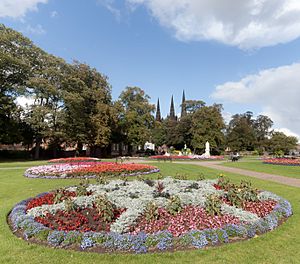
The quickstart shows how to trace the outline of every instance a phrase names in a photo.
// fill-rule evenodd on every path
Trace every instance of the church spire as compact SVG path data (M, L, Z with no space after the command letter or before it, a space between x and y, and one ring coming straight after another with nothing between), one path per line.
M181 107L181 117L185 116L186 114L186 107L185 100L186 102L185 95L185 91L183 90L182 100Z
M161 117L160 106L159 97L157 103L156 117L156 121L161 122Z
M175 114L175 110L174 106L173 95L172 96L171 101L170 112L170 116L169 114L170 119L176 120L174 119L176 119Z

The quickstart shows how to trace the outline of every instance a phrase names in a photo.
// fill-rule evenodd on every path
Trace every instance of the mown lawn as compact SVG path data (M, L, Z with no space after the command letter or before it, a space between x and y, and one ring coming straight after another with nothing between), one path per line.
M230 167L234 167L244 169L260 172L273 174L280 175L288 177L296 178L300 178L300 166L285 166L279 165L263 164L261 160L252 160L248 159L244 161L243 160L236 162L226 162L222 163L222 165Z
M99 254L71 251L46 247L29 243L14 236L10 230L6 222L6 217L13 205L22 200L31 196L63 186L67 186L78 183L80 180L58 180L28 179L21 176L25 168L17 169L11 169L14 167L32 165L32 163L1 163L2 168L12 167L9 169L0 169L0 176L1 183L0 188L0 263L73 263L161 263L270 263L300 263L300 195L299 188L295 188L256 179L252 179L252 182L255 187L268 190L276 193L287 199L292 203L294 214L287 222L274 231L257 238L237 243L224 245L217 248L212 248L205 250L196 250L171 253L148 254L144 255L106 254ZM215 178L220 171L203 168L193 165L166 163L156 163L161 169L162 174L173 176L177 174L186 174L191 179L196 177L200 173L205 174L207 178ZM225 174L234 181L250 178L233 174ZM154 175L151 177L158 177Z

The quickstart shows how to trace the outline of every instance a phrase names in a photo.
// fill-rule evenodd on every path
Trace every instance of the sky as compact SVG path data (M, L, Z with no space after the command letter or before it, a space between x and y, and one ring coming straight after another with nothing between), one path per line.
M180 106L183 89L187 99L203 100L209 105L215 103L223 103L225 120L229 120L231 115L251 111L256 115L263 114L268 115L274 122L274 128L300 138L300 0L118 0L0 0L0 22L21 32L46 51L62 58L69 62L76 60L87 63L109 77L113 98L117 99L122 90L127 86L139 86L151 97L151 103L156 103L159 97L163 117L167 115L170 105L171 96L174 96L176 112L180 115Z

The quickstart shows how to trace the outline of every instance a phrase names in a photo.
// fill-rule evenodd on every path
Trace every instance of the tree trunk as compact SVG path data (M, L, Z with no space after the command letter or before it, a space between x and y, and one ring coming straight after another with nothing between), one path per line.
M36 141L35 152L34 159L38 160L40 157L40 144L41 146L42 138L39 136L36 137Z

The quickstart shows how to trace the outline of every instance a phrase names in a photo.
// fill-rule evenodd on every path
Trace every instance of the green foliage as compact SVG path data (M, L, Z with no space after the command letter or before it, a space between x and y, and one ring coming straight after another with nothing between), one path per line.
M230 189L231 187L232 189L232 184L229 179L222 174L219 175L221 176L219 176L217 184L223 189L226 191Z
M284 133L280 132L274 132L272 135L272 136L269 141L269 150L275 154L275 156L277 152L277 154L288 153L290 149L291 150L296 148L298 141L299 140L295 137L291 136L286 136Z
M284 151L280 150L276 150L274 153L275 157L280 158L284 156Z
M210 143L210 148L218 150L224 143L224 138L223 129L225 128L225 124L221 113L222 109L221 105L214 104L213 106L204 106L200 108L193 114L192 119L192 128L191 126L192 139L191 143L194 149L199 149L202 154L204 152L206 140Z
M77 196L84 196L88 194L87 188L89 185L89 181L88 179L85 179L81 180L79 185L77 187L76 192Z
M247 112L244 114L238 114L234 115L229 123L229 125L227 128L226 136L227 144L231 149L233 151L249 150L253 150L256 144L256 139L255 135L254 122L253 117L252 119L253 113L251 112Z
M227 191L226 197L231 204L236 207L242 207L243 200L243 196L241 190L237 188L232 188Z
M121 94L119 98L120 105L122 106L122 111L119 115L120 128L121 128L123 133L126 137L127 142L133 146L143 145L150 137L150 132L154 125L154 118L152 114L155 110L155 106L149 103L150 98L141 88L137 87L127 87Z
M158 206L153 202L149 202L151 203L148 203L144 212L144 215L148 223L149 222L150 222L158 219L159 215L158 210Z
M54 201L54 205L55 204L59 203L63 201L65 196L64 193L64 189L61 188L55 191Z
M108 180L107 174L103 173L98 173L96 176L96 182L99 184L106 184Z
M177 172L174 177L175 179L180 180L187 180L187 175L188 174L184 173Z
M89 144L91 146L108 146L111 134L111 128L113 121L113 114L111 100L111 88L107 80L108 78L100 73L95 69L85 64L77 62L74 62L63 84L64 93L63 93L65 116L65 128L67 132L67 136L69 141Z
M35 235L36 238L43 241L46 241L48 236L50 232L50 230L43 230L41 231L36 234Z
M102 217L103 221L108 222L112 221L114 216L114 212L115 206L109 201L105 195L100 195L95 199L94 204L97 209L100 216Z
M72 198L70 197L66 197L64 200L65 210L68 212L74 211L78 208L77 207Z
M201 172L202 173L198 173L197 177L197 181L201 181L206 179L205 176L205 174Z
M26 83L35 71L36 65L36 61L43 52L35 46L33 44L30 40L22 35L22 34L15 31L0 24L0 47L1 45L0 54L0 143L8 144L17 143L25 140L21 127L23 123L21 119L21 108L16 105L15 100L18 96L25 94Z
M258 191L252 187L250 182L246 181L241 181L240 185L231 184L229 180L223 177L219 177L218 185L222 187L222 189L228 192L224 195L232 205L238 207L242 207L244 201L251 201L253 202L258 201Z
M250 201L254 202L258 201L258 191L252 187L252 186L251 182L245 181L241 181L240 187L242 196L242 199L245 201Z
M177 196L172 196L169 201L169 203L168 203L166 208L169 213L173 215L175 215L180 212L181 212L183 207L182 206L180 198Z
M214 215L221 215L221 207L222 203L219 197L220 196L214 195L216 194L212 194L208 196L205 202L205 207L206 213L213 216Z

